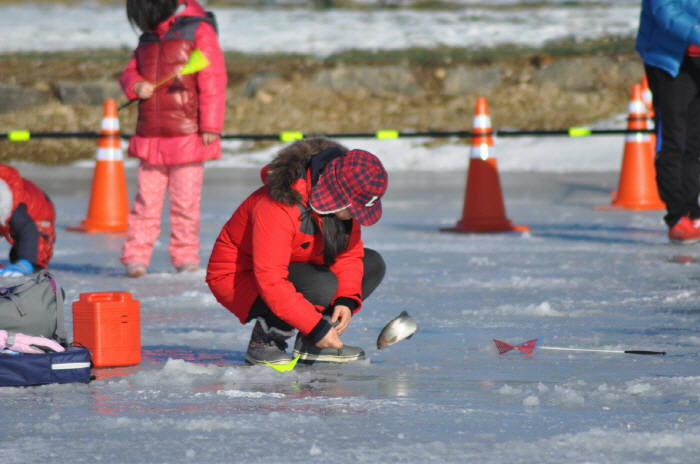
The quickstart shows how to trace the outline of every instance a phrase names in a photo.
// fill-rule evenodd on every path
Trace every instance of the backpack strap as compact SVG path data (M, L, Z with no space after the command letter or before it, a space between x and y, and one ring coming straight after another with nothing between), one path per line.
M49 271L43 268L37 275L37 280L41 277L46 277L50 281L55 297L56 313L57 323L55 333L56 338L60 343L65 345L67 342L67 335L65 327L64 304L64 291L57 283Z

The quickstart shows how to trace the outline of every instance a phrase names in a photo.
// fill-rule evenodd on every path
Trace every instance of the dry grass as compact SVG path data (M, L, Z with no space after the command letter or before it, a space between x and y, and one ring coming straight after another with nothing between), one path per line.
M322 61L302 56L247 56L227 54L229 81L225 130L226 134L247 133L277 133L287 130L300 130L306 133L369 132L387 128L403 130L462 130L470 128L477 93L448 97L441 92L445 70L453 65L498 66L506 77L499 86L486 92L494 126L527 129L552 129L584 124L625 111L629 92L629 82L605 82L601 88L591 91L564 91L554 85L536 84L522 77L551 59L551 55L528 51L512 52L496 51L477 56L460 51L444 51L431 52L423 51L404 51L388 54L348 53ZM130 54L126 49L85 52L11 55L0 56L0 79L6 83L47 91L52 95L45 103L23 110L0 114L0 133L19 128L33 131L94 131L99 130L102 108L97 106L61 104L55 95L55 84L61 80L84 81L117 79ZM414 95L400 94L371 95L366 89L357 88L338 91L312 85L312 78L319 69L341 63L346 66L400 63L408 66L424 91ZM20 143L0 142L0 161L19 159L47 163L63 163L94 156L95 140L55 139ZM242 95L241 90L251 73L263 70L272 72L280 77L267 82L252 99ZM136 114L136 105L120 110L120 124L124 133L132 133ZM630 56L632 52L606 50L604 53ZM590 55L592 51L585 49L578 54Z

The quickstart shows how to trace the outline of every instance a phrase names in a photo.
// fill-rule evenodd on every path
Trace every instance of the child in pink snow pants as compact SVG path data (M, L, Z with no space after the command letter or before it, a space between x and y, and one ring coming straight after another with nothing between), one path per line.
M128 233L120 258L129 277L138 277L145 274L151 259L154 244L160 234L161 216L166 194L170 195L170 211L171 235L168 249L173 266L180 272L199 269L200 202L205 160L220 158L221 153L220 136L223 127L227 78L223 54L218 43L215 18L194 0L126 0L128 20L143 32L138 45L120 78L120 83L128 99L139 99L139 109L135 135L130 139L128 154L141 160L138 170L138 193L128 220ZM196 73L180 74L195 49L202 53L209 63Z

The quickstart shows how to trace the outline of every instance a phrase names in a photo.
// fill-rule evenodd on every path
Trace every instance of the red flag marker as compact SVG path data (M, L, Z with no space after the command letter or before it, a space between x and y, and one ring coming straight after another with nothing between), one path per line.
M526 354L532 354L536 346L538 339L532 339L518 345L512 345L497 339L493 339L493 340L497 347L499 354L503 354L514 349Z

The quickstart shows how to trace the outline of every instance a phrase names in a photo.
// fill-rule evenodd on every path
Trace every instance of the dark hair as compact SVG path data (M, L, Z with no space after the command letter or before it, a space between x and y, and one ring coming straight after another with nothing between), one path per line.
M324 264L330 266L335 262L337 255L346 250L349 243L349 237L352 227L352 220L340 220L335 214L321 215L322 231L324 242Z
M172 15L175 11L178 5L178 0L126 0L126 8L127 18L132 25L137 27L143 32L153 31L160 23Z

